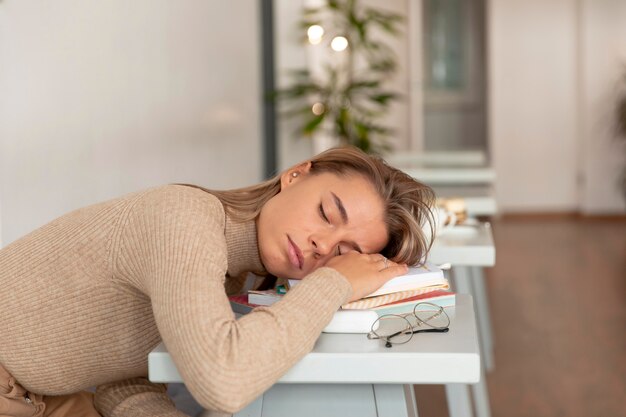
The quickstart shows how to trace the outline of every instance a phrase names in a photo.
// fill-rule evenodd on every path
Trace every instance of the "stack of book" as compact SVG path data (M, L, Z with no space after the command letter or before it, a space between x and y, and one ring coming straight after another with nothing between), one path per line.
M450 290L450 286L442 270L434 264L427 263L422 266L411 267L406 274L390 280L375 292L363 298L342 305L340 310L361 311L373 311L379 316L387 314L408 314L412 313L414 306L421 302L429 302L444 307L455 306L455 294ZM256 306L270 305L280 300L288 289L298 285L299 280L289 280L286 288L261 291L250 290L247 295L231 297L231 305L234 311L244 315Z

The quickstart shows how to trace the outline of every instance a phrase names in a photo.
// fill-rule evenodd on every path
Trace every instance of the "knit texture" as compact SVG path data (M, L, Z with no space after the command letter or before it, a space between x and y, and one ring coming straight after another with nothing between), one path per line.
M240 287L243 272L263 270L258 251L255 221L240 223L229 219L217 197L198 189L176 185L167 185L80 209L59 218L0 250L0 362L27 390L46 395L61 395L100 385L94 401L103 416L126 415L179 416L162 389L148 381L147 354L163 340L193 397L206 408L235 412L256 398L311 349L320 333L339 306L349 298L351 291L348 281L334 269L321 268L312 273L275 305L258 309L236 321L224 290Z

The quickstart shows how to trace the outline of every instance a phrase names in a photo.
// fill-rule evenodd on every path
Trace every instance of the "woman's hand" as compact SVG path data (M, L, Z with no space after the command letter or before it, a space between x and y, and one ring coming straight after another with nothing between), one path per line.
M332 258L325 266L335 269L347 278L353 289L352 295L349 301L353 301L367 296L375 291L392 278L405 274L409 270L406 264L397 264L387 259L382 254L362 254L356 251L347 252L349 253Z

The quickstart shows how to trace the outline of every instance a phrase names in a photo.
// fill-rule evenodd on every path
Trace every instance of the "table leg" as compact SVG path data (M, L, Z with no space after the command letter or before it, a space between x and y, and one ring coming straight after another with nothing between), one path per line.
M472 407L468 385L464 384L446 384L446 394L449 413L449 417L473 417Z
M489 301L487 295L483 269L479 267L473 267L471 270L471 284L473 287L473 292L476 301L475 305L479 328L479 332L481 339L484 368L488 373L494 369L493 344L493 336L490 316Z
M418 410L416 401L415 396L415 390L413 385L403 385L404 389L406 402L407 405L408 417L418 417Z
M473 384L471 385L472 395L474 402L475 411L477 417L491 417L489 396L488 392L488 388L486 380L485 373L484 369L481 366L481 378L479 383Z
M469 267L461 266L454 266L452 270L453 289L456 293L463 294L469 294L473 296L473 289L471 285L471 276ZM473 301L476 303L476 300Z
M481 352L482 366L487 370L493 369L493 365L492 338L491 321L489 315L488 299L486 294L482 269L478 267L458 266L453 268L453 278L454 288L457 293L464 294L464 293L473 295L479 341L479 348Z
M373 388L376 405L377 417L417 417L417 408L415 404L415 397L412 385L384 384L374 384Z
M484 283L476 283L484 278L481 271L477 273L475 268L463 266L458 266L453 268L453 274L455 289L458 293L466 293L472 295L476 312L479 347L481 354L481 377L478 383L471 385L471 389L477 417L490 417L490 406L487 382L485 376L485 360L492 360L489 350L485 348L487 342L485 334L492 334L489 328L490 324L488 316L488 309L485 309L487 301L484 289Z

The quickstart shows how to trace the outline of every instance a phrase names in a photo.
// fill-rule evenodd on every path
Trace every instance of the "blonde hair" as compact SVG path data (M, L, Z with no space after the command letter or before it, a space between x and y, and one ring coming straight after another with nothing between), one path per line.
M399 170L390 166L382 159L376 156L369 155L354 147L340 147L330 149L310 159L311 167L309 174L331 173L341 176L355 174L360 175L370 182L383 202L388 233L388 243L381 253L391 260L412 265L423 262L432 244L433 239L434 221L431 209L435 202L435 195L431 188L421 183ZM222 191L210 190L199 187L219 198L226 210L234 219L242 221L255 219L266 202L280 192L280 173L271 179L256 185L234 190ZM431 231L427 237L425 230Z

